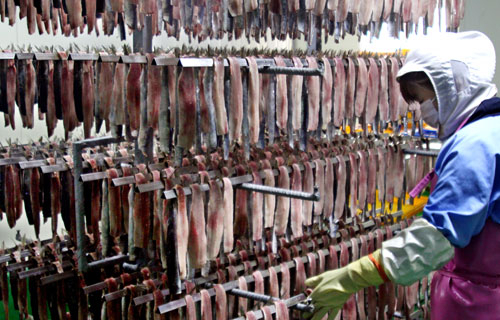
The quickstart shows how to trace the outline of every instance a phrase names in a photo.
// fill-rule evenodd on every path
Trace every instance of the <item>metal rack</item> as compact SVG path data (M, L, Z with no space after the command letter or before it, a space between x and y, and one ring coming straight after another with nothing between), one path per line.
M88 164L83 161L81 156L83 149L121 142L123 138L103 137L75 142L73 146L75 205L77 228L77 244L78 272L86 272L111 265L126 263L130 258L126 255L117 255L89 263L84 249L84 237L85 233L83 199L83 183L106 178L106 172L98 172L83 174L83 170ZM229 178L235 188L293 198L314 201L319 201L318 188L311 193L268 187L251 183L253 179L251 174ZM325 68L320 61L318 68L294 68L291 59L285 59L287 67L276 67L274 60L257 58L260 73L273 75L282 74L287 75L322 76ZM116 55L84 53L70 53L66 59L76 61L91 61L132 64L149 64L146 55ZM153 66L176 66L180 68L198 68L213 67L213 58L171 58L159 55L149 61ZM39 167L43 173L59 172L70 169L66 162L60 161L54 165L49 165L43 160L35 160L27 161L25 157L0 159L0 166L5 165L17 164L23 169ZM15 59L20 60L33 59L42 61L62 59L58 53L0 53L0 59ZM223 286L227 293L265 302L274 301L278 298L237 290L237 281L225 282ZM76 270L67 271L41 278L40 283L43 285L77 276ZM21 279L39 276L51 271L55 268L49 265L22 271L19 275ZM178 299L159 306L158 311L163 314L185 306L185 299ZM142 193L166 189L162 182L154 182L136 186L136 192ZM304 293L284 301L289 308L303 310L309 308L299 303L305 299ZM150 157L145 158L137 151L134 158L128 157L122 159L114 158L115 163L128 162L133 159L137 162L148 164ZM113 185L117 186L135 184L134 176L113 179ZM151 33L144 32L138 41L134 31L134 48L139 47L139 42L151 44ZM108 302L123 297L124 289L104 295L104 299ZM134 304L139 305L152 301L153 294L145 294L134 299ZM104 289L106 285L102 282L83 288L86 294ZM206 284L216 279L216 274L198 279L197 284ZM417 150L408 150L404 153L435 156L433 152ZM176 193L172 190L165 190L162 195L167 199L176 199ZM30 262L23 262L9 267L16 270L28 267ZM248 66L246 59L239 58L238 63L245 71ZM248 75L243 77L243 93L247 93ZM376 225L372 219L362 224L364 229ZM248 97L244 97L244 113L248 113ZM249 145L246 140L243 146L248 159ZM10 261L10 256L1 256L0 263ZM69 268L72 264L67 261L62 261L62 268ZM208 173L211 178L221 175L213 170ZM27 249L21 253L21 257L28 257L31 253ZM202 184L201 191L209 191L209 184ZM288 268L295 268L295 261L286 262ZM164 296L172 294L167 288L161 291ZM147 17L145 26L152 25L151 17ZM192 190L188 187L184 187L185 194L190 195ZM247 282L254 282L253 276L245 276ZM257 318L263 318L261 311L255 311ZM302 255L301 260L307 265L308 258ZM390 230L397 231L399 225L392 225ZM200 294L195 294L194 301L200 301ZM269 276L268 270L261 271L264 277ZM215 290L208 289L210 296L215 295ZM156 169L163 169L166 164L159 164ZM238 265L237 271L245 270L243 266ZM224 66L229 66L228 59L224 59ZM252 267L257 265L257 261L250 261ZM281 266L276 266L275 270L281 273ZM225 159L228 145L224 144ZM330 250L322 249L327 257ZM273 175L278 176L278 170L273 170ZM307 247L313 247L312 242L308 242ZM351 248L351 243L347 240L346 245ZM228 90L226 90L226 103L228 100ZM335 60L330 60L331 65L335 65ZM403 213L399 212L394 217L399 217ZM259 172L260 176L264 178L264 172ZM337 159L333 158L332 162L337 164ZM353 230L360 230L356 224ZM160 284L160 280L155 280L156 285ZM300 169L304 171L304 166L300 164ZM338 244L334 250L340 251ZM302 138L307 139L307 132ZM230 86L229 81L226 80L226 85ZM305 150L305 145L301 144L302 149ZM307 106L305 94L303 98ZM322 245L322 239L317 242ZM271 124L275 120L270 118ZM308 61L303 61L306 66ZM287 171L292 171L290 166ZM336 237L341 237L337 232ZM273 313L274 307L270 306ZM151 30L147 26L145 30ZM151 52L150 48L145 52ZM267 262L268 258L262 258ZM244 126L249 124L244 122Z
M158 307L160 314L164 314L180 308L186 305L184 299L177 299L179 300L171 301ZM238 287L238 281L225 282L223 285L224 290L228 293L233 289ZM372 220L362 223L362 228L365 229L375 226L375 222ZM395 231L400 230L400 224L390 225L391 231ZM295 262L293 261L286 262L289 269L295 268ZM245 277L247 283L252 283L255 279L250 275ZM196 302L201 299L199 292L193 296L193 300ZM263 278L267 278L270 273L266 270L261 271ZM400 211L391 216L395 219L399 218L403 213ZM304 256L299 257L306 266L308 262L308 258ZM326 258L331 252L327 249L321 249ZM337 253L340 251L340 245L336 244L334 247ZM354 225L353 230L358 232L361 228L357 225ZM351 241L345 241L345 244L348 248L352 246ZM276 273L281 272L281 266L275 266ZM312 242L308 242L306 247L312 248L313 244ZM253 267L258 263L255 261L251 261L250 263ZM215 291L209 291L210 296L215 296ZM321 239L316 242L322 245L322 241ZM148 300L149 301L153 300L151 295ZM385 234L385 229L382 229L382 233ZM299 246L298 251L301 252L302 250ZM241 271L244 267L239 265ZM144 303L145 301L141 299L140 302ZM267 258L263 257L265 262ZM202 284L207 282L197 283ZM339 233L337 237L341 236ZM318 254L312 253L316 256Z
M78 61L93 61L109 63L140 64L148 64L147 55L134 53L128 55L120 54L110 54L105 52L99 53L81 53L77 52L69 53L67 57L63 57L57 53L53 52L49 53L39 52L34 53L28 52L0 52L0 60L22 60L55 61L67 60ZM296 68L290 58L283 58L287 67L276 67L273 58L255 58L259 68L259 72L267 74L281 74L292 75L315 76L322 76L323 72L321 66L317 69L307 68L307 61L304 59L300 59L304 66L303 68ZM184 68L196 68L213 67L213 59L205 57L168 57L162 53L153 57L150 63L154 66L176 66ZM248 64L245 58L237 58L241 68L248 68ZM334 67L336 64L334 59L328 59L329 63ZM224 66L228 67L229 63L227 58L224 58ZM347 61L343 58L344 66L347 67ZM140 49L133 52L139 52L143 50ZM143 51L147 53L151 53L153 51Z

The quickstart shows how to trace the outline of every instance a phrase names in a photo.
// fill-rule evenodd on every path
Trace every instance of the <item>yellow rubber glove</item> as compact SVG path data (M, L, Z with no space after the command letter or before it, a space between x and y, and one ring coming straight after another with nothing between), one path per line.
M351 263L344 267L337 269L325 272L317 276L307 279L305 283L307 287L314 288L309 297L315 309L314 314L304 314L307 319L312 316L312 320L320 320L329 312L329 319L333 319L351 295L366 287L377 286L384 282L375 265L367 255ZM371 254L381 267L381 253L379 249Z

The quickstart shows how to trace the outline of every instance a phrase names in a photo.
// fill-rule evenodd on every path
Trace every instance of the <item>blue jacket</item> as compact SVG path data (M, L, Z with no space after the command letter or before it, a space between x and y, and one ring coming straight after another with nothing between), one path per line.
M455 247L464 247L468 245L472 237L480 233L487 219L491 219L500 224L500 99L496 97L483 101L472 115L465 126L446 141L441 150L436 162L435 169L438 179L435 189L429 198L428 203L424 209L423 217L436 227Z

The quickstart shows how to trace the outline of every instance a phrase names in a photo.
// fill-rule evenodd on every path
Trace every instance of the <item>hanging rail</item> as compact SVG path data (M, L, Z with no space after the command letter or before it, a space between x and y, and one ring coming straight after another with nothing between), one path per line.
M286 197L291 198L306 200L313 201L319 201L321 196L319 192L319 188L315 185L313 193L309 193L305 192L286 189L250 183L243 183L236 186L236 188L267 194Z
M307 298L305 294L302 293L300 294L292 297L283 301L288 308L292 308L300 302L305 300ZM264 315L262 311L260 310L251 310L254 314L257 320L258 319L263 319ZM274 305L269 305L269 307L271 314L275 314L276 313L276 309ZM232 320L246 320L246 317L240 316L242 317L235 318Z
M271 296L257 293L236 288L234 288L227 291L228 294L233 295L251 300L255 300L260 302L269 303L283 301L276 297ZM289 308L303 312L307 312L311 313L314 312L314 306L301 303L297 303L297 304L289 306ZM305 294L304 297L305 299Z
M324 72L324 67L318 68L307 68L285 67L277 67L267 66L263 66L258 69L259 73L268 74L279 74L292 75L315 76L322 76Z
M99 57L100 56L96 53L70 53L68 57L68 60L79 61L97 61Z
M439 153L439 150L429 150L411 149L405 149L404 148L403 153L413 155L417 155L433 157L437 157Z

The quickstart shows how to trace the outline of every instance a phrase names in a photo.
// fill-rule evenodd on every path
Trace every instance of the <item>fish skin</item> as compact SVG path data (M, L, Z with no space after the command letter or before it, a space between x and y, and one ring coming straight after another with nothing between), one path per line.
M241 139L243 118L243 95L242 80L239 62L235 57L228 57L229 62L230 66L231 84L231 91L229 119L229 137L230 141L238 141Z
M318 127L319 122L320 98L320 79L316 76L310 76L306 78L308 93L308 101L309 109L308 118L307 131L315 131ZM316 57L309 56L305 59L308 63L308 68L318 68Z
M275 231L277 236L281 236L285 234L286 229L288 222L290 206L290 198L284 197L278 197L277 199L276 214L274 223ZM290 179L287 168L284 166L279 166L278 186L279 188L290 189Z
M282 132L286 133L287 129L288 113L288 107L287 84L287 76L278 74L276 77L276 125ZM274 60L277 67L286 67L286 65L283 56L275 56Z
M223 135L228 133L228 126L226 110L225 102L224 97L224 62L222 58L218 57L219 58L214 58L214 81L213 92L214 100L216 115L216 123L217 135Z
M325 131L332 120L332 98L333 82L333 78L332 69L328 58L323 56L322 60L324 67L324 72L323 76L321 96L322 106L322 129ZM321 1L317 1L318 4Z
M84 126L84 135L85 139L91 138L91 130L93 126L94 122L94 69L93 62L89 60L83 63L82 88L82 93L85 93L82 97L83 120Z
M196 134L196 121L192 121L196 118L196 91L194 77L194 68L183 68L179 76L178 82L177 84L179 100L179 121L178 144L181 147L188 150L193 146ZM182 90L178 89L182 88Z
M175 188L177 195L178 206L175 225L176 225L176 231L175 229L176 239L177 255L178 259L179 275L181 280L185 279L187 275L187 267L186 262L188 241L189 237L189 227L187 213L186 199L184 191L181 186L177 185Z
M127 100L127 108L129 116L130 124L129 122L130 130L137 136L140 126L140 90L141 86L140 82L141 70L142 69L140 64L130 64L127 76L126 94Z
M260 75L258 71L257 61L255 57L251 56L246 58L249 65L249 117L250 139L250 144L255 144L259 141L260 119L260 112L259 108L260 102Z
M234 213L233 206L233 190L231 181L226 177L223 178L224 190L224 249L224 253L228 253L232 251L234 245L233 228L233 218L234 220L233 211Z
M206 224L205 219L204 200L202 196L202 192L199 184L191 184L192 195L190 217L189 239L188 254L191 268L202 268L205 264L207 260L207 235L205 229Z

